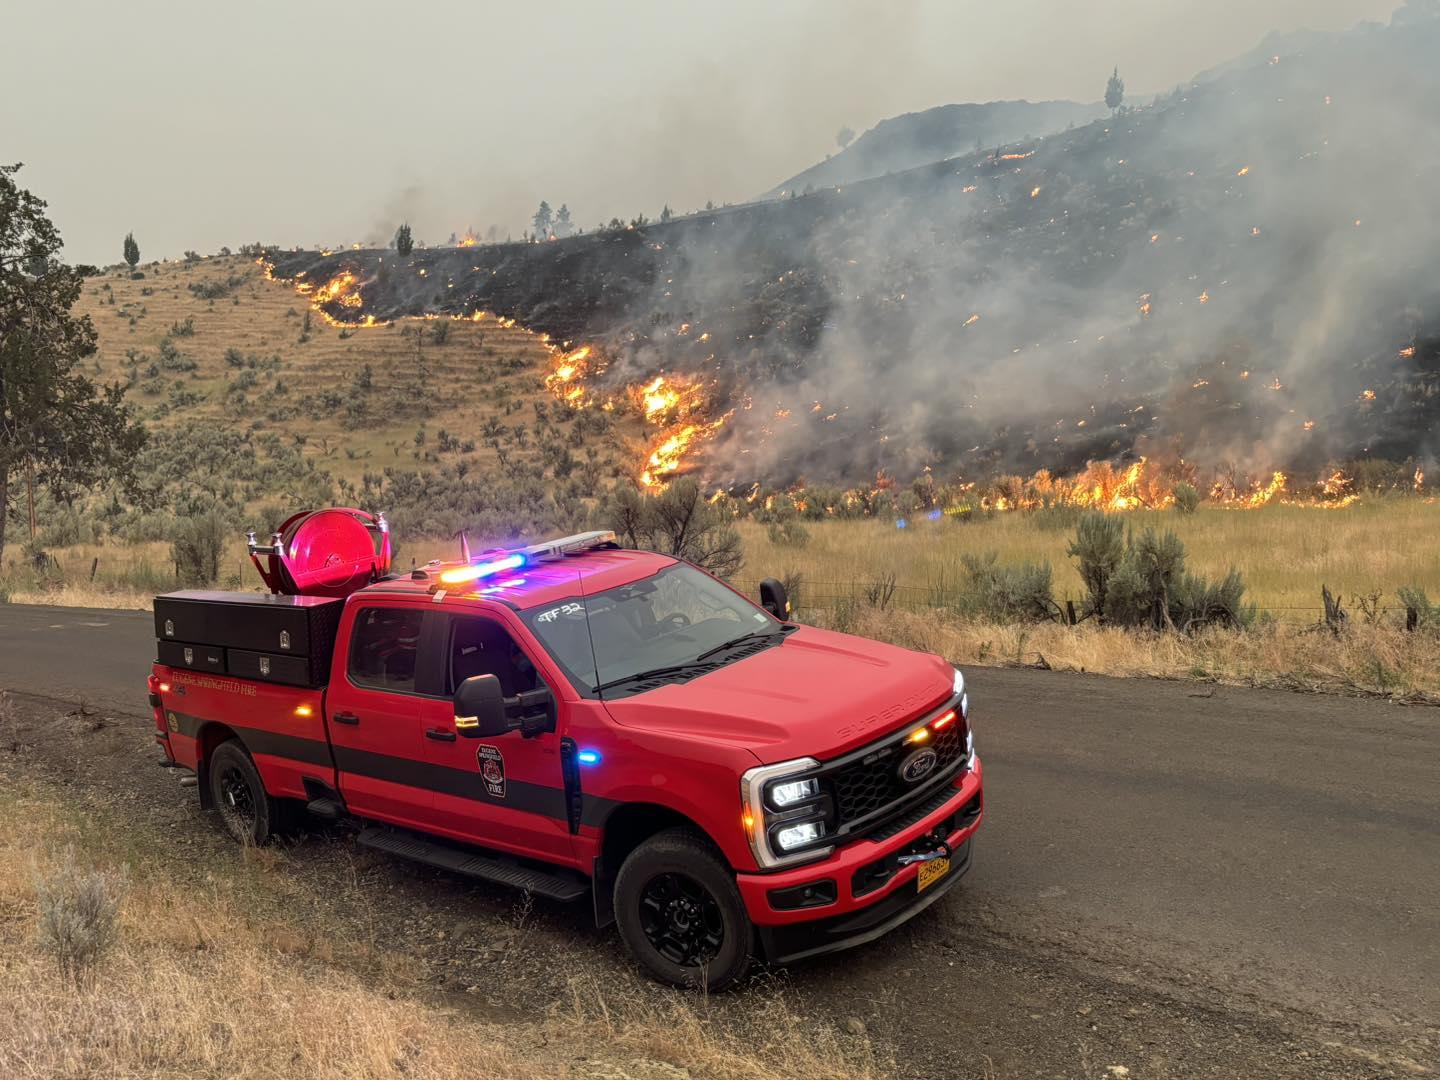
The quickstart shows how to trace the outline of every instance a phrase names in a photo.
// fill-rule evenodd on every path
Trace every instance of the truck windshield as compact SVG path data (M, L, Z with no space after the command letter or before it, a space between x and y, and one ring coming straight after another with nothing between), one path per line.
M657 669L723 662L729 644L737 639L783 634L782 625L762 610L692 566L678 564L646 579L599 593L521 613L534 634L578 689L590 693Z

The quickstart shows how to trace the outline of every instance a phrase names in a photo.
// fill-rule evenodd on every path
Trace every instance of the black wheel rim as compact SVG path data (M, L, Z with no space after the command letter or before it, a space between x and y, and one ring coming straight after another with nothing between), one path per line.
M240 837L253 836L256 818L256 805L253 791L243 772L237 766L228 766L220 773L216 801L222 815L231 831Z
M687 875L676 873L665 873L649 879L640 896L640 922L647 939L656 952L669 961L683 967L699 967L714 959L724 943L724 922L718 902L705 886Z

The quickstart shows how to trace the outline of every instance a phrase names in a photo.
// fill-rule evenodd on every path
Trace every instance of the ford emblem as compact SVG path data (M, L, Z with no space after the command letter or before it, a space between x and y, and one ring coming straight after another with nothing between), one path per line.
M938 756L933 748L925 747L913 752L900 762L898 769L899 779L910 784L917 783L932 773L938 763Z

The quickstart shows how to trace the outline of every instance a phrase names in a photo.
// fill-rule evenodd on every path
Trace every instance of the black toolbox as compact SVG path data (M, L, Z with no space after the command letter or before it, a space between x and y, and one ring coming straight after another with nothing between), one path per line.
M159 662L168 666L221 674L227 673L227 651L223 648L211 645L161 640L157 642L157 658Z
M329 651L305 657L228 648L226 652L228 674L237 677L299 687L323 687L329 680L331 655Z
M324 657L327 672L344 600L336 598L211 591L180 591L157 596L154 601L155 634L160 642L200 643L228 650L241 650L284 657Z

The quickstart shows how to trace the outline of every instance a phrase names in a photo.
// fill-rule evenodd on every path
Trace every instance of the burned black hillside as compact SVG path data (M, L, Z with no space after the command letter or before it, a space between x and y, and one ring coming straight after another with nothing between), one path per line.
M605 378L619 386L669 371L711 378L730 417L708 448L703 467L714 482L861 481L883 468L904 476L928 465L949 473L1077 469L1089 460L1179 453L1210 468L1318 470L1326 461L1367 455L1426 458L1434 452L1440 383L1440 127L1440 19L1302 38L1302 51L1259 58L1160 101L1069 132L793 198L546 243L419 250L403 260L392 251L277 254L274 273L321 283L344 271L357 276L347 304L326 307L337 320L492 310L561 341L594 343L611 359Z

